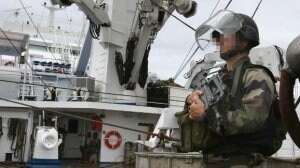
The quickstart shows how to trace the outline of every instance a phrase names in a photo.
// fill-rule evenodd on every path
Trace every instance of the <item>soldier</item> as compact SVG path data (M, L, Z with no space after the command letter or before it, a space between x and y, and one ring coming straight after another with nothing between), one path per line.
M182 130L182 147L184 152L203 150L204 154L224 155L229 153L233 154L238 153L259 153L266 156L273 155L280 147L284 137L276 138L277 134L275 128L275 116L272 109L272 105L277 95L274 83L272 77L265 68L254 66L250 63L249 52L251 49L259 44L259 34L257 26L253 19L247 15L234 13L230 11L223 10L216 14L198 28L196 34L197 40L202 40L205 33L208 33L211 28L211 36L216 44L220 51L220 56L226 63L225 67L221 69L219 74L226 86L230 90L223 99L222 102L217 104L214 108L210 107L206 110L201 97L204 93L198 89L187 97L185 110L178 115L178 122ZM199 41L200 48L204 48ZM221 117L217 114L223 113ZM191 139L187 139L188 135Z

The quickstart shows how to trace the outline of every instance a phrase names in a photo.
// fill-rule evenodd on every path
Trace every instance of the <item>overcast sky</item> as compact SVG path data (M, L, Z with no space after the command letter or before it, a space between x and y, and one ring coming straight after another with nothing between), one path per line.
M264 47L272 45L277 45L285 49L286 49L288 45L296 36L300 35L300 0L263 0L261 5L254 18L258 26L260 33L260 39L261 43L259 47ZM149 71L157 74L162 79L166 79L174 76L178 69L182 61L188 52L195 40L194 31L192 30L175 19L171 17L170 18L160 32L159 32L150 52L149 63ZM187 19L175 13L174 14L195 29L208 18L218 0L195 0L198 4L198 11L194 17ZM228 9L239 13L243 13L251 16L260 0L233 0ZM4 20L8 18L9 12L6 12L6 10L22 7L18 0L0 0L0 11L1 15L0 19L1 27ZM40 8L40 4L46 0L21 0L27 6L32 6L27 10L35 13L36 18L42 18L43 8ZM77 8L74 6L64 13L64 17L60 17L59 21L64 21L66 17L71 18L82 18L82 16L78 16ZM187 70L186 68L175 81L183 85L185 81L183 75ZM224 8L228 1L226 0L221 0L216 11ZM193 59L198 60L202 58L204 53L199 50ZM82 23L82 19L73 19L74 28Z

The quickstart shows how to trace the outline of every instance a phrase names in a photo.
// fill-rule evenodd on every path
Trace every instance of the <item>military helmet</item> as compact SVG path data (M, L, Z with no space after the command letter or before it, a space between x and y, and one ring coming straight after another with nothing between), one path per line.
M220 34L230 34L237 33L241 40L245 40L249 41L248 45L248 49L250 49L258 45L259 43L259 34L257 26L255 22L252 18L248 16L243 14L237 13L227 10L221 10L212 16L202 24L198 27L195 34L196 40L200 49L205 50L208 45L208 43L218 38L213 36L215 32L216 32Z
M250 17L246 15L239 13L240 14L236 14L243 19L242 27L241 28L237 33L241 35L242 35L242 37L250 41L249 45L250 49L258 45L259 45L259 32L256 24L254 20Z

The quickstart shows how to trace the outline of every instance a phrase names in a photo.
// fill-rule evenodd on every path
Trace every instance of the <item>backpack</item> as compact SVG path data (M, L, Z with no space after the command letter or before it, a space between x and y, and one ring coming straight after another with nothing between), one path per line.
M234 77L234 80L232 88L232 93L235 94L236 90L240 89L241 85L238 84L241 82L246 69L254 68L261 69L262 69L269 75L273 82L274 86L274 93L276 97L273 101L272 104L270 112L274 114L275 121L274 122L273 144L273 148L274 152L275 152L280 149L282 145L282 141L286 139L286 135L287 131L283 123L280 111L279 104L279 99L275 84L276 80L273 74L267 67L260 65L249 63L245 63L238 67L238 68Z

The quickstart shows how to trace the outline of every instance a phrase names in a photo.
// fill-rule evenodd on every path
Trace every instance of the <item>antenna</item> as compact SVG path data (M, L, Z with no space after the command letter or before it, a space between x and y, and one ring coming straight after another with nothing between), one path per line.
M31 6L27 6L24 8L17 8L3 11L6 12L13 12L14 16L17 18L19 16L20 12L20 10L24 10L25 9L33 7Z
M50 13L49 14L48 26L52 28L54 28L54 13L59 10L64 10L65 8L60 7L62 6L58 6L50 5L52 6L47 6L47 3L45 2L41 5L44 7L49 10Z

